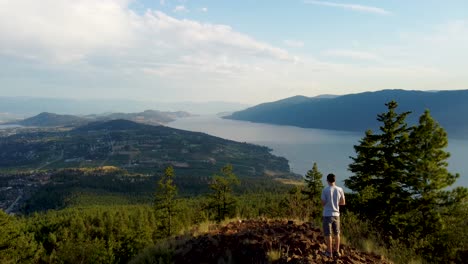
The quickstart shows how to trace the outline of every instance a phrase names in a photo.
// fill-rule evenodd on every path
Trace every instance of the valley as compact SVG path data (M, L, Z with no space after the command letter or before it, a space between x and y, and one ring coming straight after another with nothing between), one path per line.
M115 192L125 196L139 189L139 195L148 200L154 190L153 183L168 165L174 167L178 177L177 181L183 186L182 191L188 195L206 192L208 179L224 165L231 164L241 179L249 179L288 178L299 179L300 176L291 172L288 162L285 158L271 154L271 149L263 146L227 140L202 133L192 132L161 126L152 126L125 120L113 120L93 123L72 129L68 128L25 128L4 130L0 142L0 195L3 199L0 207L10 213L24 210L29 211L44 208L59 208L64 206L60 197L55 200L48 197L49 202L43 201L36 205L27 205L27 201L34 195L48 188L50 197L54 193L72 192L77 188L86 189L88 193ZM96 178L100 175L103 183L97 184ZM117 185L121 186L116 189L111 186Z

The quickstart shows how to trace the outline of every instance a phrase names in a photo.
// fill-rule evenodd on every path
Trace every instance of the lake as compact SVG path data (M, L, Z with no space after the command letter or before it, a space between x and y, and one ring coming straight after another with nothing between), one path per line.
M214 116L197 116L195 117L182 118L168 124L169 127L192 131L201 132L227 139L268 146L272 149L272 153L287 158L290 163L291 171L303 175L312 168L313 163L317 162L319 170L325 175L332 172L337 175L338 183L343 185L343 180L352 174L346 169L351 162L350 156L355 156L354 147L364 135L364 130L362 133L316 129L309 129L290 126L282 126L224 119ZM468 154L468 140L449 139L449 146L447 150L452 154L449 160L449 171L455 173L460 173L461 176L456 183L457 186L468 186L468 163L466 158Z
M11 124L0 124L0 129L4 129L15 128L22 127L21 125Z

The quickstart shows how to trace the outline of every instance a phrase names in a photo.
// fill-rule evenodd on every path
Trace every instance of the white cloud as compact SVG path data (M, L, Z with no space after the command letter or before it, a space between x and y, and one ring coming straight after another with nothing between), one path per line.
M173 10L173 12L179 13L182 12L189 12L189 10L183 5L177 5Z
M207 7L203 7L199 9L201 10L200 11L204 12L208 12L208 8Z
M144 99L153 97L159 100L194 100L203 101L224 98L252 103L277 99L297 94L312 95L323 93L342 93L391 88L425 89L464 88L459 86L468 83L468 78L465 72L468 53L468 21L454 21L437 27L427 34L409 32L384 40L385 46L361 41L319 53L306 55L304 50L300 59L286 50L256 39L227 25L200 22L188 19L181 19L156 10L149 10L142 14L135 13L129 7L130 0L30 0L0 1L0 64L2 68L0 94L9 95L100 97L108 96ZM281 44L298 47L305 45L299 40L286 40ZM352 58L351 63L337 63L336 58ZM316 55L323 61L316 60Z
M228 54L234 57L267 58L288 61L293 61L292 57L287 51L256 40L249 36L235 31L230 27L225 25L209 24L186 19L180 20L165 14L159 11L148 11L142 19L147 31L144 35L152 38L162 46L164 46L168 49L176 50L179 54L184 52L195 53L204 51L208 54Z
M0 1L0 65L10 65L16 61L21 65L27 65L27 70L20 70L22 78L0 77L3 84L0 88L0 93L5 94L71 96L81 97L86 96L140 97L157 96L163 100L203 100L218 99L230 93L234 87L251 88L250 83L259 83L255 79L271 80L271 69L286 64L293 65L298 59L285 50L255 39L226 25L205 23L187 19L178 19L160 11L148 10L143 14L138 14L129 9L128 4L132 1L114 0L49 0L37 1L16 0L11 2ZM3 76L20 76L11 69L10 74L4 73ZM237 92L232 91L232 96L238 96ZM17 87L14 91L7 87Z
M139 15L128 9L128 4L131 0L126 1L122 0L64 0L60 1L48 0L37 1L15 0L16 1L0 1L0 54L18 55L27 58L39 58L43 60L51 60L55 62L64 62L80 60L88 61L97 56L115 61L123 58L134 57L142 58L142 52L147 60L174 60L181 54L187 54L202 52L216 56L223 54L233 58L242 58L246 60L265 59L294 60L287 51L256 40L248 35L237 32L229 26L217 24L201 23L196 21L185 19L180 20L159 11L149 10L143 15Z
M40 80L33 76L26 76L21 80L12 80L10 85L2 85L4 93L12 93L7 88L23 82L32 85L22 85L39 89L36 94L47 94L48 89L53 89L54 95L73 96L89 93L95 96L129 96L125 87L133 87L132 97L141 94L167 96L174 100L175 96L197 97L201 100L208 96L221 96L229 94L228 90L239 87L250 89L254 86L270 87L271 82L282 83L279 78L288 66L293 64L298 60L285 50L257 40L226 25L203 23L191 20L174 18L162 12L151 10L140 16L127 8L129 1L93 0L32 1L18 0L7 3L0 1L0 59L10 60L14 58L21 60L26 59L30 69L40 68ZM195 92L182 93L187 86L192 87ZM25 88L24 94L35 94L29 89ZM259 89L255 98L259 97L264 89ZM216 82L210 89L207 82ZM73 92L62 87L74 87ZM111 87L122 87L110 91Z
M332 2L324 1L309 0L305 0L304 3L309 4L333 7L344 9L361 12L370 13L381 15L389 15L392 13L390 12L381 8L370 6L361 5L355 4L345 4Z
M159 11L148 11L143 18L143 24L147 25L145 36L151 36L158 45L158 50L162 50L165 54L151 59L168 62L167 64L145 65L145 73L155 73L168 77L187 76L194 72L208 73L233 76L231 75L249 74L262 67L263 63L293 63L297 59L286 51L258 41L244 34L234 31L231 27L223 25L205 24L190 20L180 20L169 16ZM148 71L151 67L155 71Z
M322 56L323 55L330 57L337 57L353 59L360 60L376 60L380 59L379 56L373 53L365 51L351 50L337 49L333 49L335 50L327 50L322 52Z
M57 61L71 61L83 58L95 49L103 49L110 50L121 49L129 46L134 33L131 22L135 20L136 15L132 12L125 9L129 1L117 0L107 0L97 1L91 0L69 1L58 1L50 0L34 1L17 0L13 1L0 1L0 53L7 53L43 59L47 58Z
M304 47L304 42L296 40L284 40L283 43L288 46L291 47L296 48L300 48Z
M396 63L404 64L416 62L423 65L435 65L440 68L445 69L454 73L465 67L468 57L468 20L455 20L434 26L431 31L423 33L419 32L413 32L409 31L401 32L395 37L391 43L386 43L386 45L378 48L378 54L385 54L385 57Z

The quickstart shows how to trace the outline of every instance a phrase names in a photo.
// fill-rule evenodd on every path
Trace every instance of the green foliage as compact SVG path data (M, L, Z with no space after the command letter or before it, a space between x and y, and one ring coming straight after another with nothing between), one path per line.
M33 234L26 231L25 224L21 221L7 214L0 210L0 263L20 263L37 261L42 250L42 247L35 242Z
M459 205L462 200L467 197L467 189L460 187L450 191L445 189L454 183L460 174L450 174L447 169L448 164L446 160L449 158L450 154L444 150L448 144L447 135L445 131L431 116L427 109L424 114L420 117L419 124L412 129L409 140L411 148L408 158L408 166L409 176L404 183L404 187L411 193L411 199L408 203L408 213L399 216L399 226L403 234L410 234L416 239L420 239L428 235L440 233L444 227L443 214L452 214L452 210L447 210L450 205ZM426 241L421 248L426 248L431 246ZM439 254L431 254L436 256Z
M283 211L288 218L293 219L299 219L304 220L309 216L309 212L307 206L309 201L304 200L303 192L303 188L299 186L293 186L289 191L286 196L282 199L280 205Z
M448 143L446 131L435 122L427 111L420 117L418 126L408 127L404 119L410 112L396 113L397 103L393 101L387 104L388 112L378 115L378 119L382 124L379 135L367 130L365 137L355 147L357 157L352 157L353 163L349 165L349 170L355 174L345 181L346 186L357 193L352 202L357 203L353 206L361 215L370 220L379 228L383 230L385 239L389 244L402 243L421 252L432 252L425 257L431 261L446 257L448 252L441 247L434 252L435 238L445 229L444 214L450 214L449 206L459 207L463 205L462 201L467 197L468 192L466 188L460 187L451 190L447 190L456 180L460 175L449 173L447 169L449 153L444 150Z
M0 211L0 263L127 263L145 248L157 245L158 251L158 258L155 263L166 263L171 255L171 250L166 250L160 240L168 236L166 230L159 229L166 221L165 216L154 214L154 206L149 203L145 205L124 205L76 206L56 211L52 210L45 212L32 214L23 218L7 215ZM236 208L228 206L228 216L236 214L241 218L270 217L289 217L288 207L281 206L281 201L286 195L286 188L279 188L269 192L259 191L255 193L251 192L238 197ZM193 226L208 221L209 216L206 210L212 202L212 197L200 196L186 199L182 198L178 201L178 212L171 220L173 225L171 233L178 234L182 231L192 230ZM222 175L229 175L229 168Z
M341 215L342 243L360 250L366 252L382 255L396 263L406 264L411 263L421 263L421 257L417 254L413 248L405 246L407 245L395 240L388 244L387 244L382 236L381 230L371 222L368 220L359 219L359 217L351 212L347 212L342 214Z
M311 214L311 219L317 219L321 217L322 208L321 203L321 192L324 187L322 181L323 174L318 170L317 162L316 164L315 161L311 170L307 171L305 178L306 188L302 192L306 197L308 204L310 208L309 210Z
M279 191L277 192L261 192L246 194L239 197L238 196L237 216L248 219L260 217L275 218L281 217L287 215L285 212L286 208L281 205L282 200L284 199L285 191Z
M378 115L377 120L383 124L380 128L382 134L374 134L370 131L366 131L366 136L360 141L360 145L355 146L357 157L352 157L353 163L349 165L349 170L355 174L345 181L346 186L350 189L358 193L362 210L365 215L389 233L398 236L395 232L396 226L393 222L393 218L405 209L411 194L405 188L401 188L401 184L407 177L407 158L409 131L405 119L409 112L405 112L400 114L396 113L397 103L393 101L387 104L388 112Z
M233 185L239 185L240 181L234 173L232 165L227 164L220 171L221 175L215 174L213 177L212 181L209 185L210 189L213 191L209 198L211 198L210 207L215 209L216 213L215 220L219 222L225 219L230 213L235 212L235 205L236 201L233 196L233 188L232 190Z
M175 175L173 167L169 165L166 169L163 176L158 183L158 185L155 196L155 205L156 213L161 216L163 220L162 227L165 230L166 236L172 236L172 221L173 217L177 214L177 202L176 198L177 194L177 187L173 180Z
M157 227L160 223L160 219L155 218L153 209L149 206L127 206L115 207L98 207L75 208L58 211L52 211L42 214L35 214L25 219L24 223L26 227L25 232L33 235L34 240L43 250L39 252L41 261L49 263L126 263L143 248L149 244L155 242L158 236Z

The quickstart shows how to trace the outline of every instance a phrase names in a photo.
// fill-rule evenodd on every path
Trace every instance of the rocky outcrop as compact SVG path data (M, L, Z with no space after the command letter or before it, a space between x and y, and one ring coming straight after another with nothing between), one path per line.
M393 263L382 256L361 252L345 245L341 248L341 257L330 258L322 254L325 250L324 238L320 230L309 223L296 223L289 221L248 220L233 222L197 237L192 238L176 247L174 257L175 263L295 263L341 263L346 264L369 263Z

